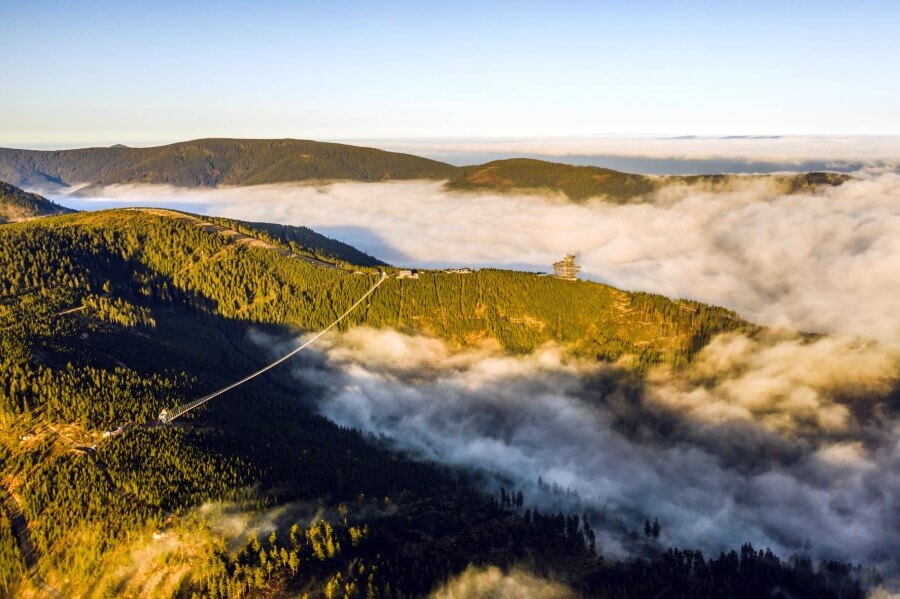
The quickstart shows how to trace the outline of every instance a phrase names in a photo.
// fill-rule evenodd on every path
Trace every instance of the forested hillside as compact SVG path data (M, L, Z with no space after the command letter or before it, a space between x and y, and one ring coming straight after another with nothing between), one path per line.
M59 296L71 295L74 302L103 293L103 286L120 287L137 296L184 294L191 305L225 318L319 329L372 285L372 276L318 266L263 247L239 243L184 220L147 209L95 212L7 227L0 238L8 267L0 286L0 295L14 294L22 289L39 288ZM366 310L350 315L349 326L391 327L435 335L465 346L492 338L511 351L529 351L548 341L557 341L578 354L612 359L631 354L645 364L686 359L714 332L749 326L727 310L640 293L627 293L598 283L566 281L514 271L484 270L470 274L422 272L418 279L391 279L381 287ZM257 233L280 245L282 239L262 230Z
M0 223L13 222L43 216L71 213L73 211L52 202L37 194L26 192L10 184L0 181Z
M667 186L700 182L725 189L754 176L731 175L650 177L591 166L576 166L531 159L499 160L480 165L459 167L415 156L349 145L302 140L202 139L156 147L136 148L121 146L54 151L43 151L0 148L0 178L30 189L51 190L87 183L88 188L124 184L165 184L180 187L211 187L223 185L255 185L291 182L344 180L369 182L417 179L447 180L448 189L465 190L520 191L560 193L577 202L593 198L616 202L632 201ZM850 177L831 173L809 173L797 175L761 175L754 178L770 179L789 193L825 185L838 185Z
M321 329L373 284L377 270L369 265L337 269L314 262L328 254L292 234L216 218L214 228L166 211L118 210L42 219L0 227L0 485L5 502L0 519L0 597L59 592L66 597L150 596L207 597L417 597L471 564L523 565L565 583L586 596L720 596L863 597L859 570L840 564L813 564L800 558L786 561L748 546L716 557L692 551L669 551L650 540L633 542L647 558L615 563L597 556L605 540L589 524L593 514L535 508L520 491L504 489L490 496L476 489L477 476L450 470L398 453L378 440L339 427L313 412L309 400L318 390L278 370L237 389L167 427L153 423L160 410L200 396L262 365L270 356L247 335L250 328L285 339L303 329ZM526 351L552 340L580 355L622 360L636 370L649 363L687 361L714 331L752 327L725 310L643 294L630 294L602 285L492 270L469 274L422 273L419 279L388 279L345 326L391 327L439 336L461 346L493 339L511 351ZM258 513L275 531L260 535L237 514ZM222 534L237 524L242 533L229 545ZM243 242L235 230L262 243Z
M712 190L721 191L736 189L743 183L754 180L767 180L787 194L805 191L818 187L838 185L848 180L850 176L833 173L810 173L795 175L712 175L656 177L625 173L609 169L590 166L577 166L531 159L510 159L459 168L448 181L448 188L462 190L535 191L546 193L560 193L577 202L581 202L594 198L619 203L637 200L668 186L702 184Z
M28 188L51 188L87 183L96 186L147 183L187 187L229 185L248 185L308 180L341 180L378 181L396 179L438 179L446 177L452 166L415 156L341 144L291 139L267 140L202 139L157 147L135 148L121 146L55 151L0 149L0 178Z

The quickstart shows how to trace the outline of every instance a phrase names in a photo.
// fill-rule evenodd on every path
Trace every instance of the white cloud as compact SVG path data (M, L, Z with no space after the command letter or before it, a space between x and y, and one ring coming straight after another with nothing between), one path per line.
M570 599L576 597L572 590L561 584L538 577L524 570L513 570L507 573L494 566L479 568L470 565L463 572L447 581L430 595L430 599Z
M813 541L815 556L883 564L892 572L899 571L900 535L890 525L900 512L900 426L886 398L898 388L897 351L900 345L900 175L886 172L864 174L860 180L816 193L784 196L760 181L728 193L714 193L702 187L671 189L642 204L619 206L598 202L578 206L558 197L448 193L436 182L270 186L211 190L117 189L103 202L161 204L238 218L309 226L397 264L471 264L545 268L566 251L577 250L588 274L627 289L640 289L727 305L762 324L835 333L828 337L804 341L787 332L754 339L735 336L717 337L686 372L655 371L642 389L629 387L608 367L568 360L553 346L522 357L506 356L490 344L459 353L434 340L391 332L351 331L325 350L332 376L314 378L331 386L319 404L322 413L340 423L387 436L403 446L443 462L481 467L527 481L543 476L640 522L646 513L664 522L664 542L715 549L748 541L788 554Z
M522 484L539 478L573 489L592 504L624 518L634 528L647 516L659 518L664 527L664 542L716 552L748 541L784 554L807 550L817 557L878 563L896 572L900 536L883 525L896 519L900 494L900 425L886 404L900 377L896 351L827 338L805 342L791 336L754 341L730 335L714 340L697 364L680 373L659 369L641 386L629 387L613 367L568 358L552 344L526 356L509 356L490 346L455 353L436 340L385 331L358 329L328 339L325 348L327 375L319 362L296 368L296 375L328 388L317 402L321 413L340 424L379 434L429 459L501 473ZM615 549L617 539L607 536L604 547Z

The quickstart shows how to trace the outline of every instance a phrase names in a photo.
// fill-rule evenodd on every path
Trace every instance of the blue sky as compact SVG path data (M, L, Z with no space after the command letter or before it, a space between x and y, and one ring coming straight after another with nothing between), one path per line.
M900 2L453 2L69 2L0 0L0 144L38 147L120 143L148 144L209 136L294 137L322 139L576 136L606 134L900 134L900 35Z

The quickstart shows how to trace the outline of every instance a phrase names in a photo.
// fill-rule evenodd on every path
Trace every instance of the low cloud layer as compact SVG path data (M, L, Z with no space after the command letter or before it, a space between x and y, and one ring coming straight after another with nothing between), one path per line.
M575 595L572 590L558 583L537 577L523 570L513 570L507 573L494 566L479 569L471 565L459 575L447 581L430 595L430 599L574 599Z
M649 383L655 391L651 400L699 422L714 424L745 421L779 434L803 437L809 434L844 434L858 425L855 416L871 407L866 405L867 399L888 397L900 376L900 354L880 345L833 337L825 337L809 342L796 337L752 339L736 334L724 334L715 338L700 352L690 369L673 373L661 368L650 374Z
M440 462L486 469L525 485L539 478L575 491L591 505L622 517L629 527L639 527L645 516L660 518L664 543L716 551L749 541L782 553L807 552L817 557L881 564L888 572L897 572L900 534L895 525L900 517L900 422L888 404L900 381L900 357L893 349L828 338L805 342L794 336L756 340L730 335L715 339L686 373L657 369L646 383L635 382L614 368L570 359L551 345L526 356L508 356L491 347L453 353L440 341L393 332L357 329L331 339L323 361L296 368L297 376L328 386L318 404L321 413L338 423L385 436L403 448ZM610 537L606 547L615 550L618 541Z
M700 186L667 189L648 203L620 206L599 202L579 206L559 197L447 193L439 182L414 182L373 184L343 183L320 186L270 186L187 191L164 188L110 188L100 200L68 198L61 201L80 208L128 204L156 204L242 219L309 226L399 266L491 265L544 271L566 251L578 252L586 276L627 289L649 291L727 306L762 324L862 336L900 345L900 313L895 306L900 284L900 174L861 174L862 179L813 194L782 196L764 182L755 182L731 193L714 193Z

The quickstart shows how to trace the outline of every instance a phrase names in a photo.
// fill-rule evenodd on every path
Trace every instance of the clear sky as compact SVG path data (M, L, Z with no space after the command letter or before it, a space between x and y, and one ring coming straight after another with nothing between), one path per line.
M573 136L605 134L900 134L900 2L767 1L453 2L169 2L0 0L0 144L37 147L122 143L147 144L210 136L285 137L340 139L422 137Z

